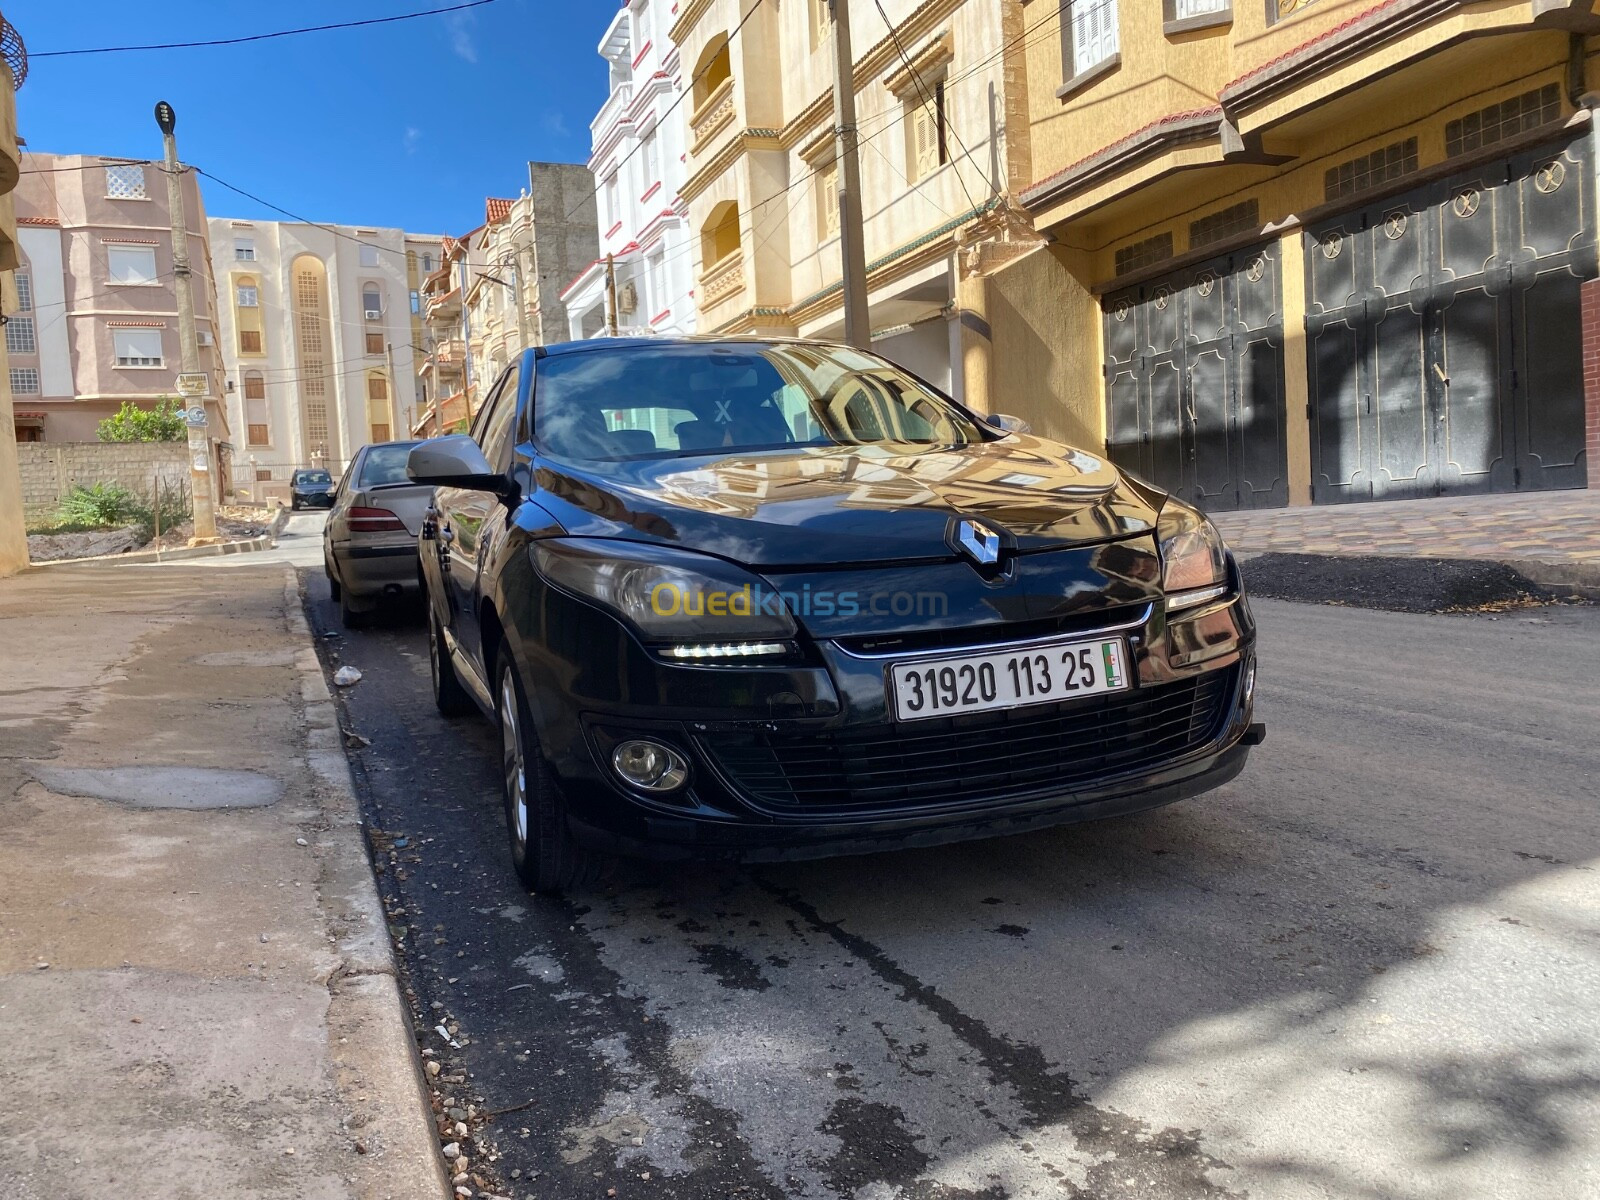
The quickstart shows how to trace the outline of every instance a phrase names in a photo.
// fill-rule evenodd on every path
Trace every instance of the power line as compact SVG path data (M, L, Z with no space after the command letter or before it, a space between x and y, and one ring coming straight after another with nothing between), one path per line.
M48 51L29 51L30 59L53 57L96 55L125 52L165 50L227 46L258 42L297 35L387 24L466 10L494 3L496 0L469 0L455 5L399 15L292 29L228 38L198 41L128 46L115 46Z

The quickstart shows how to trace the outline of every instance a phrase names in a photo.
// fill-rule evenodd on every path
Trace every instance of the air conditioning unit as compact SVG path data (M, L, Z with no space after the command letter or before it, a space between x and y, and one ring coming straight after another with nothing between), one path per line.
M211 347L215 344L212 332L207 330L201 330L196 332L198 333L198 344L202 347Z
M381 310L365 310L365 318L370 321L380 320L382 316Z

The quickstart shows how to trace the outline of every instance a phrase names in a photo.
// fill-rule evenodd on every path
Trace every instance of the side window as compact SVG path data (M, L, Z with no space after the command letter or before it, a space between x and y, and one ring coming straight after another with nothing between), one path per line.
M511 440L509 434L516 414L519 370L514 364L502 377L495 394L485 411L486 418L474 435L490 464L503 472L510 467Z

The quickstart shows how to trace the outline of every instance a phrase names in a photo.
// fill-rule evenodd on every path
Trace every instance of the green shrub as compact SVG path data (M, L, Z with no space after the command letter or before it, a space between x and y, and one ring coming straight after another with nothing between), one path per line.
M99 422L97 436L101 442L173 442L185 440L187 435L182 405L170 397L161 397L153 409L141 409L131 402L125 402L116 414Z
M65 526L73 526L79 531L109 528L136 523L142 505L140 500L124 487L114 483L97 483L89 487L75 486L61 502L56 512L53 524L58 530Z

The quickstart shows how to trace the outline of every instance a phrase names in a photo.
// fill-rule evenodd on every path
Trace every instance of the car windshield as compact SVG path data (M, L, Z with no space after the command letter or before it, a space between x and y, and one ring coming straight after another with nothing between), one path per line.
M408 457L416 442L382 444L371 447L367 452L360 475L359 486L366 489L411 483L406 471Z
M329 472L322 470L300 472L297 477L298 482L306 484L327 485L332 482Z
M959 446L986 440L975 420L944 397L881 358L840 346L777 344L682 344L657 347L580 351L546 357L538 367L534 418L535 442L544 454L584 461L668 458L810 446L888 446L921 450Z

